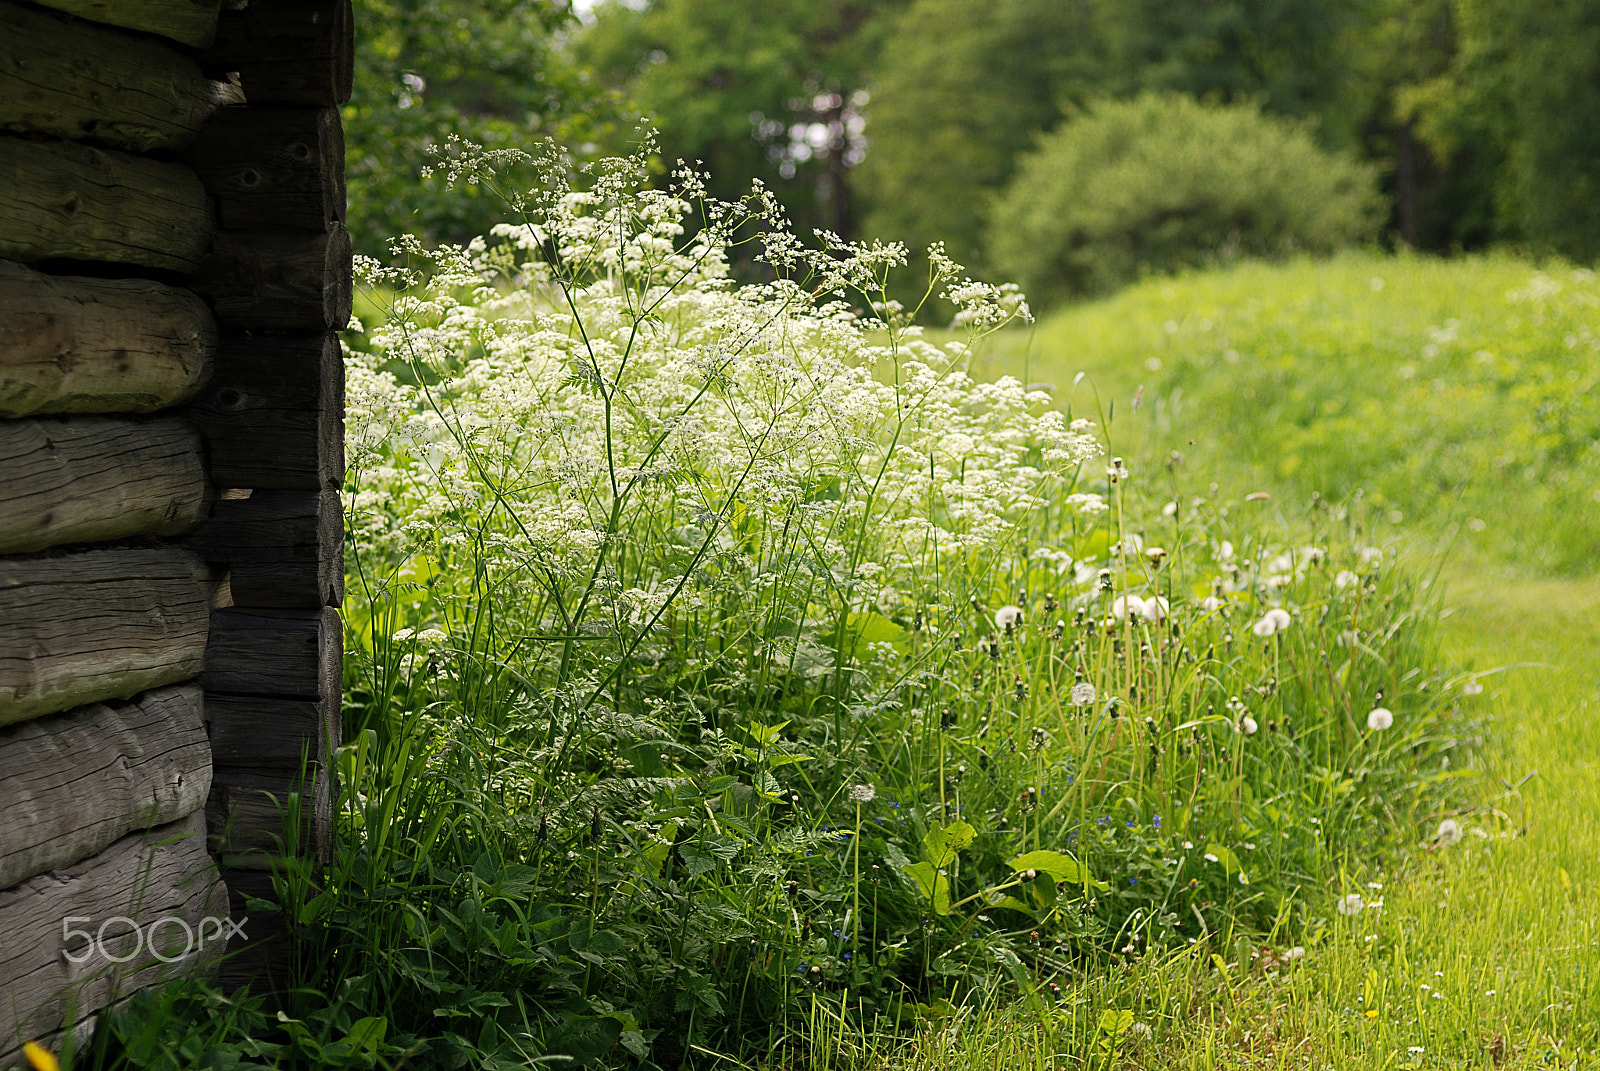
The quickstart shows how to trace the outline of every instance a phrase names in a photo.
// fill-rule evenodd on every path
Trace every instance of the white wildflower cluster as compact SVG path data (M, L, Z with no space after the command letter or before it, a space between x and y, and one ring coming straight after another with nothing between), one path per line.
M376 288L400 288L387 317L347 357L352 488L347 504L359 550L398 563L418 554L443 562L472 554L507 598L519 589L558 616L570 585L588 586L610 629L637 633L732 572L751 577L779 562L801 560L824 590L849 590L885 611L939 559L995 543L1036 510L1071 494L1076 468L1099 451L1093 426L1053 410L1050 396L1010 378L978 383L961 369L965 346L937 347L863 312L864 301L906 252L899 246L859 246L822 233L822 249L807 250L786 235L775 202L759 188L741 205L694 204L697 176L684 170L676 193L639 188L640 157L599 167L588 189L529 198L522 219L464 247L401 250L431 268L424 278L362 264ZM1027 314L1015 291L959 280L959 268L942 262L941 277L974 332ZM739 286L730 281L725 242L751 219L765 224L763 259L781 271L772 282ZM462 157L458 167L492 180L499 160ZM1086 514L1102 507L1092 495L1068 502ZM685 238L691 209L706 226Z

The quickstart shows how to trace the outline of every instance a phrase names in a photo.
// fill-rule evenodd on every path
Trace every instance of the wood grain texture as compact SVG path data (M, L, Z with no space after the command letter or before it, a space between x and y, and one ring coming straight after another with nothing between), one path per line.
M205 48L211 44L215 35L221 0L34 0L39 4L97 22L156 34L195 48Z
M220 99L220 88L204 76L195 60L163 43L6 0L0 0L0 130L91 141L132 152L182 148L192 143Z
M103 850L127 833L187 817L205 804L211 786L211 759L200 687L194 683L149 691L130 701L97 704L0 730L0 799L0 889L8 888L27 878L69 866Z
M149 412L183 402L198 391L209 375L218 332L208 307L192 292L142 280L112 280L50 276L13 263L0 262L0 417L13 418L39 414L64 413Z
M300 770L264 769L256 767L215 767L210 796L206 809L210 848L225 870L265 870L281 863L285 853L325 863L331 859L331 784L326 763L308 768L302 778Z
M226 956L219 965L219 983L225 992L233 992L238 986L249 984L253 993L281 994L294 982L293 959L295 948L282 911L264 911L252 901L266 901L275 905L279 903L269 870L231 868L223 872L229 895L229 910L234 919L249 917L248 940L236 938L229 942Z
M304 759L316 764L327 751L329 742L336 748L340 738L340 706L337 692L319 699L302 699L211 694L206 699L205 714L213 761L219 765L243 768L297 770Z
M206 849L204 816L198 812L183 820L122 838L96 856L61 870L32 878L0 894L0 992L0 1061L15 1053L24 1039L51 1035L72 1022L83 1020L132 991L213 965L223 950L226 927L207 925L208 946L181 956L187 941L181 925L165 922L156 928L158 956L136 945L132 926L140 926L139 946L151 924L166 918L181 919L194 934L205 918L222 919L228 916L227 892ZM86 955L84 938L63 936L65 919L79 919L68 926L99 934L101 925L116 918L103 932L103 944L112 959L128 958L126 963L111 962L96 950Z
M201 579L207 567L191 553L173 548L95 550L56 557L0 560L0 725L16 723L93 702L130 697L146 690L195 678L203 668L210 612Z
M319 233L345 219L346 201L343 134L339 114L336 108L279 108L249 106L220 109L205 128L201 141L184 157L217 201L219 223L225 229L242 232L283 230Z
M229 568L233 604L238 607L304 609L341 604L343 595L343 514L338 492L330 490L319 492L256 491L248 498L217 501L212 516L186 543L204 558Z
M295 331L341 330L349 324L353 288L353 264L350 237L342 224L333 222L324 233L308 235L272 233L223 232L218 235L211 254L191 285L210 301L220 323L236 328Z
M217 487L268 490L315 490L339 488L344 474L343 434L344 384L342 359L336 335L326 332L314 334L268 335L225 337L219 347L214 376L186 413L206 438L212 480Z
M172 417L137 420L90 416L73 418L38 418L0 424L0 553L21 553L65 544L101 541L143 535L176 535L191 528L207 515L208 493L198 432L185 421Z
M14 137L0 137L0 257L27 262L56 258L118 263L185 272L197 270L210 250L215 229L210 205L198 177L187 167L72 143L38 143Z
M350 0L277 0L272 4L256 3L222 14L213 46L201 59L213 73L238 72L246 98L251 104L336 105L349 101L353 86L354 31Z
M247 610L235 607L212 613L203 680L207 693L318 699L337 693L341 686L342 631L337 612L331 609L300 611Z

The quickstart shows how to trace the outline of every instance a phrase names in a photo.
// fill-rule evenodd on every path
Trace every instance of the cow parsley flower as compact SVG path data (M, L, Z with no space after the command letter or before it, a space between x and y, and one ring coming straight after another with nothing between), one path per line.
M1376 707L1369 712L1366 721L1369 731L1383 731L1389 729L1393 724L1394 717L1392 712L1386 708Z

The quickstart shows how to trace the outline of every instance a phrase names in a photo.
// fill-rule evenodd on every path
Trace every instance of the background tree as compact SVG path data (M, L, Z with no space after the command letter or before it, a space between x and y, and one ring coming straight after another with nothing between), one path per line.
M527 146L547 135L579 148L618 122L619 108L567 57L562 43L575 21L563 0L355 0L357 39L355 94L344 112L350 197L350 227L357 249L381 255L388 237L410 231L429 241L461 241L484 232L504 214L497 200L469 186L448 192L442 179L420 177L434 150L453 133L492 147Z
M660 129L663 160L701 160L711 171L714 195L736 198L756 177L777 190L803 234L816 226L847 234L858 229L848 174L864 156L865 109L872 67L902 0L766 0L760 4L706 3L699 0L661 0L641 10L614 1L595 9L595 22L574 40L574 55Z

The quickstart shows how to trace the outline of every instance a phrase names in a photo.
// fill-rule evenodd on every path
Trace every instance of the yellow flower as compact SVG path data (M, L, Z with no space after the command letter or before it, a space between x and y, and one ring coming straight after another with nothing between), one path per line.
M1377 1018L1380 1012L1376 1009L1368 1009L1365 1014L1367 1018L1372 1019Z
M24 1044L23 1051L33 1071L60 1071L60 1066L56 1057L44 1047L33 1041L29 1041Z

